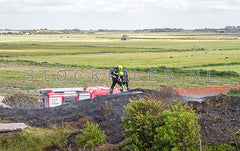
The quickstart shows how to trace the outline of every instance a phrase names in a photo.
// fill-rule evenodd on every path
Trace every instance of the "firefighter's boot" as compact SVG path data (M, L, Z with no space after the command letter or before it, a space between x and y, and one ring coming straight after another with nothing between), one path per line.
M123 92L123 86L120 86L120 90L122 94Z
M113 94L113 88L110 89L110 94Z

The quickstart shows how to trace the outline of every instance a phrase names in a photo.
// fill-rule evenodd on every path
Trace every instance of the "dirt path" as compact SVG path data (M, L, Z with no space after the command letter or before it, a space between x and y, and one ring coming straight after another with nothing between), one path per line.
M172 89L178 92L178 94L183 95L189 97L193 97L198 98L202 97L213 96L222 94L226 94L231 88L240 88L240 85L227 85L225 86L213 86L190 88L183 89L181 88L176 88Z

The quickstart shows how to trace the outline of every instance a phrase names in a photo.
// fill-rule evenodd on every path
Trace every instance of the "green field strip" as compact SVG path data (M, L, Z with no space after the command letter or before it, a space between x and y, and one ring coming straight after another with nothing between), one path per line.
M13 57L1 58L2 61L6 60L11 61L15 60L16 61L23 60L23 62L30 61L41 63L57 64L79 66L83 66L100 67L104 68L108 67L110 68L114 65L121 63L128 68L152 68L160 66L174 67L178 67L182 68L187 66L188 67L192 67L201 66L207 64L213 64L213 63L217 64L228 63L230 64L239 61L240 51L236 50L231 50L225 51L220 52L216 51L212 51L211 53L206 54L203 52L198 52L197 56L195 52L160 52L162 53L154 52L147 52L125 53L111 53L89 54L73 55L39 56L25 56ZM227 55L228 59L225 58Z

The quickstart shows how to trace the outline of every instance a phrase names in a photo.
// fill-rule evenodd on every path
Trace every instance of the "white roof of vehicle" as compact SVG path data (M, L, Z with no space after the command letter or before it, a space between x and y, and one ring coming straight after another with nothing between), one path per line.
M80 87L76 88L53 88L39 89L39 91L45 91L52 90L53 94L55 92L71 92L80 91L84 91L84 88Z

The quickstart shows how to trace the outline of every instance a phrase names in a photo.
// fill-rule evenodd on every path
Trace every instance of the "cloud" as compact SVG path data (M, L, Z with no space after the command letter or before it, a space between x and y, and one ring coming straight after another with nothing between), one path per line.
M0 0L1 9L0 10L2 12L32 12L51 11L50 7L51 8L58 9L58 8L71 6L72 5L71 0L66 0L68 1L62 0Z
M239 10L240 2L239 0L204 0L200 2L200 6L206 9L213 10L224 11L228 11Z
M212 27L222 27L226 25L239 25L240 23L238 19L240 16L240 0L0 0L0 18L5 20L1 25L2 27L13 27L18 26L18 28L44 27L60 28L79 27L84 27L85 29L92 28L139 28L164 27L179 27L183 28L185 27L189 28Z
M199 11L204 10L215 11L219 10L220 11L226 11L237 10L240 6L240 0L0 0L1 7L0 8L3 13L9 11L14 10L18 12L39 12L43 11L52 12L66 11L67 12L92 12L90 11L99 12L136 12L151 11L152 8L157 9L160 11L171 11L175 12L182 11L194 11L198 10Z
M32 5L45 6L54 6L52 5L57 6L59 6L72 4L73 1L69 0L37 0L39 1L33 0L22 0L24 4Z

